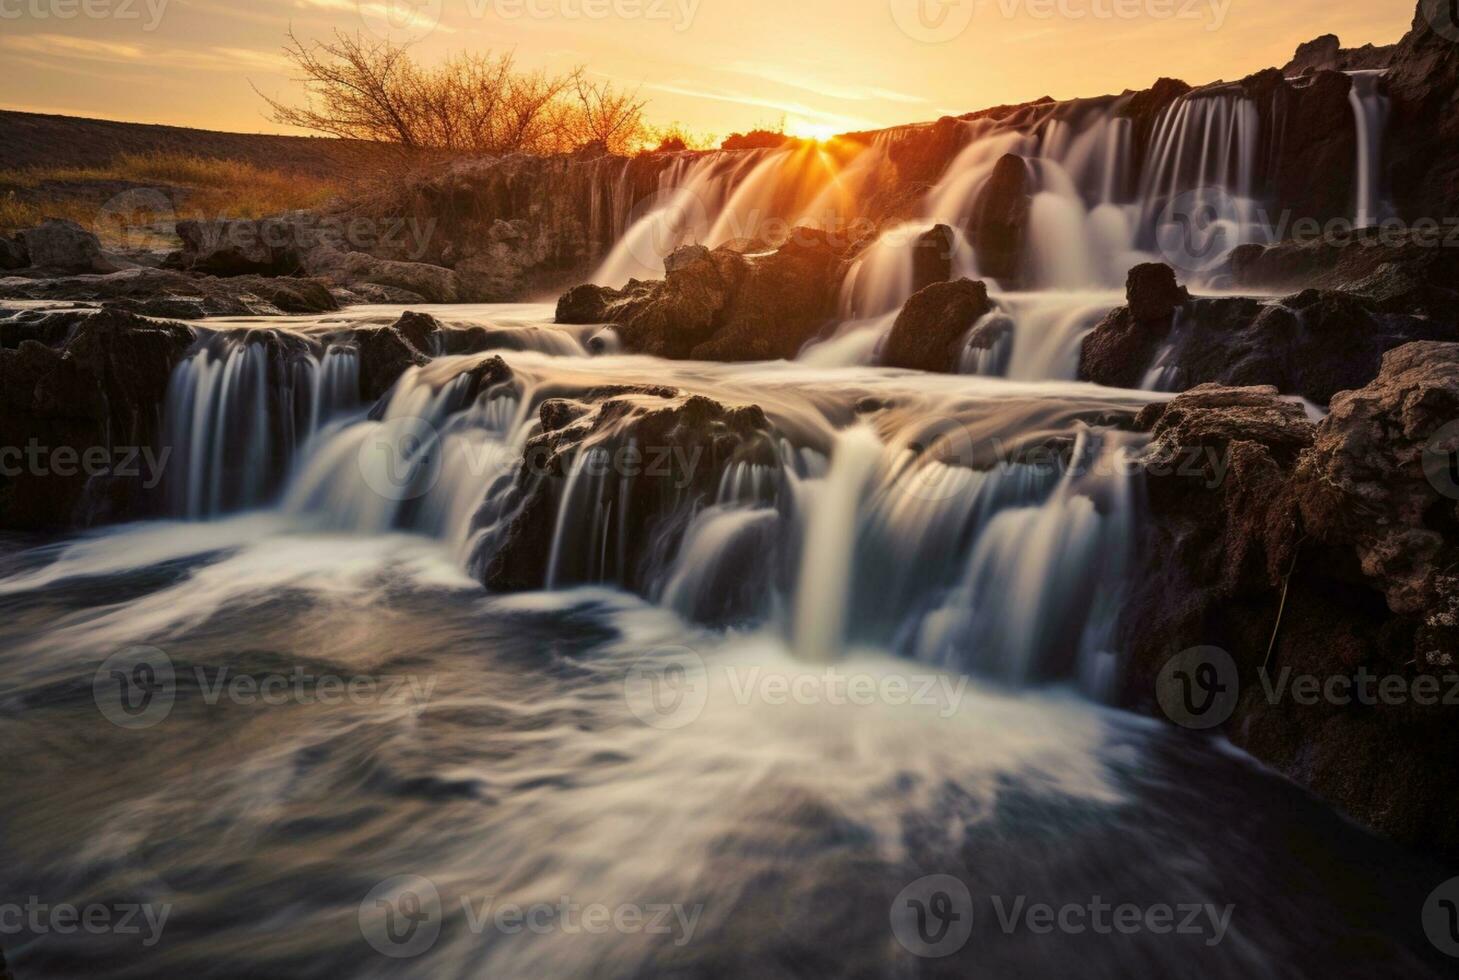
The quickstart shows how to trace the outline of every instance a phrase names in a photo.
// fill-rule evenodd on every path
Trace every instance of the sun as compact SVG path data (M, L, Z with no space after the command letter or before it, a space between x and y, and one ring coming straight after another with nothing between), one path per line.
M828 142L839 134L834 126L824 123L816 123L805 120L798 119L791 122L787 127L789 134L798 138L820 142Z

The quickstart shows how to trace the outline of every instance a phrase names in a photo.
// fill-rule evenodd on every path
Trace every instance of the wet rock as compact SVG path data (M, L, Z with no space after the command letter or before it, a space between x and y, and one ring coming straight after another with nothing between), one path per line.
M1189 292L1178 283L1174 270L1170 266L1160 263L1148 263L1135 266L1128 272L1126 288L1127 301L1131 314L1137 322L1168 321L1178 308L1191 300Z
M275 316L285 313L322 313L338 309L338 304L326 282L311 279L251 277L215 278L162 269L137 268L109 274L27 279L10 279L0 282L0 298L101 302L141 315L175 319L193 319L211 316Z
M678 359L735 361L791 359L831 318L848 247L833 236L815 229L797 227L786 242L770 253L746 254L727 248L684 247L666 258L666 279L652 282L631 281L622 291L598 286L578 286L559 299L557 320L563 323L611 324L625 351Z
M1449 454L1459 449L1459 344L1426 342L1406 345L1384 356L1379 376L1363 389L1343 393L1333 401L1331 413L1319 429L1316 445L1297 470L1296 489L1308 534L1327 544L1353 548L1364 575L1380 588L1394 614L1419 618L1432 635L1433 645L1415 651L1420 662L1433 666L1459 666L1459 541L1459 480Z
M724 311L744 276L746 259L737 253L717 251L702 255L695 253L695 260L676 262L664 281L631 282L615 302L611 291L602 294L609 303L606 318L616 329L625 349L630 352L680 359L689 358L696 347L710 339L723 321Z
M358 282L407 291L425 298L427 302L443 304L459 302L461 298L458 280L455 271L431 264L381 259L361 252L329 253L327 258L311 259L308 266L311 275L335 280L348 287Z
M1031 203L1031 182L1026 161L1017 155L1009 154L999 160L975 204L971 226L970 237L978 256L980 271L997 280L1015 280L1020 273Z
M298 232L290 222L280 219L257 220L179 221L175 232L184 244L178 260L183 268L192 271L221 276L250 275L289 275L299 272L303 264Z
M694 515L710 504L726 468L735 461L769 462L775 458L770 423L757 406L728 406L704 397L668 390L617 392L606 388L544 403L541 412L545 430L529 443L510 491L490 498L475 522L483 533L471 562L476 574L494 591L536 590L546 583L567 475L582 451L597 450L604 477L592 482L600 498L580 513L592 514L600 507L615 515L607 551L570 544L564 552L557 583L609 581L646 594L658 559L672 552ZM562 530L571 538L588 530L568 523Z
M1360 48L1343 49L1338 35L1326 34L1299 46L1293 58L1281 71L1286 78L1323 70L1342 71L1376 70L1389 67L1396 53L1397 45L1377 46L1368 43Z
M833 316L848 246L832 233L799 227L774 253L737 257L740 263L729 263L731 277L738 275L714 335L691 352L692 359L730 361L792 359L828 323Z
M1390 187L1400 214L1412 223L1424 218L1442 221L1459 215L1459 162L1452 148L1459 144L1459 113L1454 112L1459 93L1459 44L1434 30L1425 8L1444 17L1443 0L1422 0L1409 33L1398 43L1385 84L1391 102L1388 129L1384 146L1385 186Z
M371 283L353 283L348 287L335 285L330 288L330 293L340 306L363 305L391 305L398 306L423 305L428 302L424 296L407 290Z
M1140 547L1144 565L1132 578L1132 592L1123 617L1128 624L1135 696L1150 697L1149 686L1167 658L1183 649L1204 644L1233 648L1254 646L1257 637L1241 632L1251 623L1268 623L1269 607L1261 605L1244 618L1223 619L1215 612L1226 604L1269 599L1296 544L1296 504L1287 484L1300 456L1314 441L1314 427L1299 404L1281 399L1273 388L1230 388L1206 384L1146 410L1136 424L1150 429L1153 441L1138 460L1146 475L1150 514Z
M1126 701L1154 709L1154 680L1171 655L1201 645L1227 650L1238 667L1240 697L1224 729L1236 744L1309 787L1367 825L1404 842L1459 856L1459 819L1443 802L1459 791L1459 777L1450 765L1459 737L1441 702L1362 700L1359 696L1295 700L1290 686L1293 676L1329 679L1401 678L1405 692L1427 675L1434 690L1443 690L1459 654L1459 585L1450 572L1459 562L1459 485L1449 467L1448 449L1459 450L1459 436L1446 439L1444 427L1459 417L1459 346L1418 342L1389 353L1373 383L1335 398L1330 416L1313 426L1300 408L1269 390L1202 387L1145 410L1138 423L1152 428L1152 444L1142 457L1150 510L1121 635L1131 658Z
M611 306L625 297L624 291L591 284L584 284L572 288L559 299L556 309L555 322L561 324L590 325L607 323Z
M6 460L8 472L0 476L0 525L7 529L64 530L150 514L158 487L146 483L157 475L140 465L143 450L154 451L171 373L194 342L194 332L178 323L159 323L116 310L59 313L33 325L41 339L20 339L17 346L0 349L0 443L8 455L37 453Z
M71 220L49 219L38 227L21 232L19 237L25 253L35 268L60 272L113 272L114 266L104 258L98 237Z
M888 367L944 373L956 373L964 338L976 324L995 309L983 282L963 279L955 282L935 284L912 296L896 319L881 354L881 363Z
M1354 189L1357 178L1357 137L1350 98L1354 81L1347 75L1337 71L1319 71L1292 84L1274 68L1245 82L1248 94L1260 100L1268 100L1284 121L1280 151L1272 162L1272 192L1291 216L1326 222L1339 218L1351 220L1355 206Z
M1175 320L1175 314L1190 302L1189 293L1177 282L1174 271L1168 266L1154 263L1135 266L1128 275L1126 287L1127 305L1111 311L1086 339L1081 353L1079 378L1109 387L1136 388L1170 334Z
M1341 290L1363 298L1383 312L1424 315L1448 323L1459 323L1459 249L1448 244L1455 231L1433 222L1433 228L1384 228L1362 233L1337 233L1286 241L1272 246L1250 245L1236 249L1229 260L1233 287L1271 292L1316 289Z
M1114 387L1136 387L1158 356L1171 367L1165 385L1176 392L1207 382L1228 386L1271 386L1325 405L1340 391L1364 386L1377 375L1384 353L1416 340L1459 339L1459 328L1428 316L1386 312L1383 304L1361 294L1332 290L1307 290L1276 302L1237 297L1190 299L1165 266L1143 266L1131 271L1128 294L1132 305L1113 311L1088 337L1081 355L1081 378ZM1239 268L1284 267L1310 259L1305 249L1276 247L1271 261L1251 251L1239 259ZM1135 306L1148 316L1138 320Z
M22 239L18 236L8 236L0 235L0 270L16 270L26 268L31 265L30 259Z
M948 225L938 225L918 237L913 246L912 266L913 270L912 292L919 292L928 286L951 280L953 272L953 260L956 249L956 235Z
M360 383L362 400L373 403L389 392L404 373L412 367L422 367L429 363L435 351L434 336L442 329L439 323L427 315L407 312L391 326L359 327L350 332L360 354Z

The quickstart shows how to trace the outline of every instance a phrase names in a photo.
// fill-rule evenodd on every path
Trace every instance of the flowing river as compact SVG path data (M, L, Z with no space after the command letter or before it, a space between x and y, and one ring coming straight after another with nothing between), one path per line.
M865 366L696 364L587 352L585 331L551 326L548 307L435 308L453 330L491 329L513 383L463 398L459 381L491 355L442 356L405 376L380 407L360 403L352 353L304 343L341 323L392 322L400 311L366 307L325 318L219 322L175 374L165 422L178 450L161 475L173 516L56 540L9 537L0 546L1 881L26 905L24 926L3 939L10 966L23 976L808 976L1442 975L1417 914L1438 873L1430 863L1372 836L1219 740L1104 707L1122 664L1109 639L1142 506L1127 461L1143 444L1128 422L1155 395L1056 381L926 376ZM623 449L612 429L579 453L556 500L544 588L501 595L478 578L496 541L493 519L547 398L608 384L660 386L763 409L774 436L764 454L725 470L712 494L655 502L675 541L631 551L622 458L594 471L590 459ZM115 916L118 929L59 928L55 906ZM285 373L267 370L260 338L301 340Z

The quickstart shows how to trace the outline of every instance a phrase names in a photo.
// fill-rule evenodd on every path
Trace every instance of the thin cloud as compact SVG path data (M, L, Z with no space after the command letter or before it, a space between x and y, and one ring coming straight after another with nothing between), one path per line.
M908 104L924 104L927 100L921 97L877 87L833 84L813 77L801 76L782 68L762 63L739 61L725 67L725 71L745 76L763 79L814 94L846 101L864 101L872 98Z

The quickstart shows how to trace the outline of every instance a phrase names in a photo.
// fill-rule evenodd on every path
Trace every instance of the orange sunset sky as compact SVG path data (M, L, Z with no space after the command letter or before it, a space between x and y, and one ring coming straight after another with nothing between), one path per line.
M784 121L789 132L813 136L922 120L1046 95L1063 98L1144 87L1163 74L1201 83L1286 63L1298 42L1334 32L1348 45L1395 42L1413 20L1414 0L898 0L235 0L0 0L0 107L250 132L289 132L270 123L249 83L274 96L293 91L279 48L290 26L302 39L325 38L334 30L367 31L413 42L421 60L434 61L456 50L514 49L522 66L560 68L583 64L596 74L642 88L651 122L680 121L693 130L718 134Z

